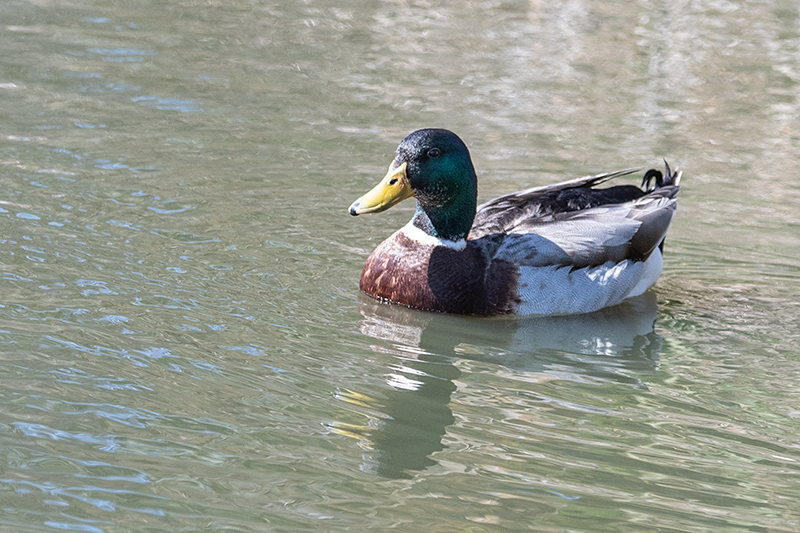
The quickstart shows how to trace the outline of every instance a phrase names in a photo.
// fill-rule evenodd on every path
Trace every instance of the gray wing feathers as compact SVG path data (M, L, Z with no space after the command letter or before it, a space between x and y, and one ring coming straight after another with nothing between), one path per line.
M529 189L501 196L483 204L478 207L470 236L474 239L487 235L509 232L515 227L526 224L535 219L552 220L547 208L539 202L543 197L568 189L589 188L618 177L634 173L639 169L632 168L590 176L587 176L559 183Z
M575 268L600 265L609 261L618 262L628 259L639 261L646 260L663 240L676 209L678 187L667 186L632 202L597 207L583 211L570 212L554 216L552 220L539 222L522 221L505 229L507 234L492 255L497 259L504 259L523 266L542 266L558 264Z
M631 174L640 170L639 168L630 168L591 176L587 176L549 185L535 187L501 196L481 205L476 209L479 213L486 209L494 210L507 208L511 205L515 205L527 202L531 196L563 189L587 186L595 186L618 177Z

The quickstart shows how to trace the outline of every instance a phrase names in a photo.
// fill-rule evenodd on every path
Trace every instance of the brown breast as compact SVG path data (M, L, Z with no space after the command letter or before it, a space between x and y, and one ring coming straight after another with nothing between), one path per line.
M424 310L464 314L491 315L511 313L518 300L516 293L517 269L509 263L502 261L491 261L486 257L478 241L469 241L464 250L456 250L449 247L424 245L410 239L400 230L376 248L368 259L362 273L360 287L362 291L376 298Z

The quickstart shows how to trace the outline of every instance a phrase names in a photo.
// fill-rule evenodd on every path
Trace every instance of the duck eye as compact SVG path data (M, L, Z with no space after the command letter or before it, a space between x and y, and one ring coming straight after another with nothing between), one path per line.
M430 158L435 158L440 157L441 153L440 149L436 148L430 148L432 149L428 150L427 155Z

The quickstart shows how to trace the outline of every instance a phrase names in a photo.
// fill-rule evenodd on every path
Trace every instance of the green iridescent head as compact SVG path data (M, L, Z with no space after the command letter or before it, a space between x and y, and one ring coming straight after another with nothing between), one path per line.
M349 211L353 215L381 212L412 196L417 199L417 211L413 223L436 238L451 240L465 239L470 230L475 214L477 202L477 180L468 149L461 139L452 132L442 129L423 129L414 132L405 138L400 144L387 174L375 188L352 204Z

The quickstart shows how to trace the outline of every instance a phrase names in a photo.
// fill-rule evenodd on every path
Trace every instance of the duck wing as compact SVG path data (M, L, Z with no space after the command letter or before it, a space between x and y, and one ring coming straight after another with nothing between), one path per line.
M630 169L597 175L511 194L493 200L480 207L470 236L470 240L479 240L488 256L496 260L508 261L519 266L566 266L577 268L601 265L610 261L616 263L626 260L645 261L663 241L676 209L680 174L670 172L667 166L667 178L663 180L660 171L649 171L645 176L645 183L655 177L656 188L648 192L632 185L611 187L606 189L592 189L594 185L634 172Z
M473 224L470 236L474 238L490 234L502 233L527 221L547 218L555 214L585 209L599 205L625 202L642 196L645 192L634 186L619 186L606 189L594 189L593 187L617 177L631 174L639 169L625 169L618 171L583 177L559 183L529 189L501 196L479 206Z

